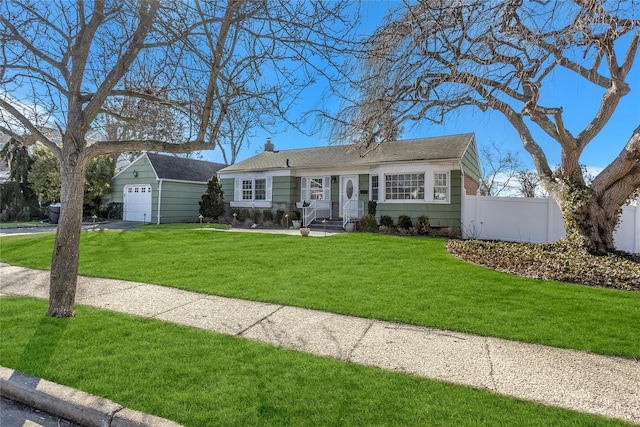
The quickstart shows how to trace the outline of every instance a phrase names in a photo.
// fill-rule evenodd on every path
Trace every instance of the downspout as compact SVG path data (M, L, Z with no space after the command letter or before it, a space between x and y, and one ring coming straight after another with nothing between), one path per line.
M161 215L161 206L162 186L162 180L159 180L158 190L158 194L157 213L157 225L160 225Z
M465 172L463 167L462 158L459 158L459 165L461 173L461 202L460 221L460 225L461 237L465 239L464 232L464 222L466 210L466 196L467 196L465 188Z

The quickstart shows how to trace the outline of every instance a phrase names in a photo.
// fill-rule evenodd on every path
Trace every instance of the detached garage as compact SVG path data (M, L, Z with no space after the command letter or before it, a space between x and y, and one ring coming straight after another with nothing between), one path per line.
M165 223L189 221L195 220L199 214L199 202L206 189L207 181L222 168L227 165L217 163L152 153L144 153L115 175L112 181L112 201L123 203L123 220L160 224Z

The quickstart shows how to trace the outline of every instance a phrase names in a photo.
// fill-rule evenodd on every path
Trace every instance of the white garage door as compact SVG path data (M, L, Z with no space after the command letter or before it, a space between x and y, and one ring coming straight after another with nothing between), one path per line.
M151 220L152 196L150 185L128 185L124 187L123 196L123 219L126 221L141 221L150 222Z

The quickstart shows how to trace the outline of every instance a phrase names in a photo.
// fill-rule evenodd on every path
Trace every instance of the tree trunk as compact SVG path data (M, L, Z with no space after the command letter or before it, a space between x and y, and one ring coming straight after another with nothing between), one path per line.
M619 209L611 209L603 205L598 197L592 196L584 197L590 193L589 189L578 190L574 189L571 193L567 193L560 204L564 220L567 239L573 244L596 254L604 254L615 251L613 234L619 219Z
M49 306L47 315L51 317L66 317L75 316L74 306L76 291L79 256L79 247L81 227L84 185L84 169L82 165L63 160L61 168L61 210L52 258L50 285Z

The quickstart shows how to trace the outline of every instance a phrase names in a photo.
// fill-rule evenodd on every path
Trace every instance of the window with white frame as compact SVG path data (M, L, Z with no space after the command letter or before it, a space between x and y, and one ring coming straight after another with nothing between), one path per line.
M266 179L244 179L241 181L242 189L242 200L246 201L257 200L266 200Z
M435 172L434 175L433 200L436 202L445 202L449 200L449 181L448 176L450 175L446 172Z
M425 196L424 189L424 173L420 173L418 174L403 174L385 175L385 200L424 200Z
M266 208L271 206L273 178L269 176L256 178L248 176L244 176L234 178L234 185L233 198L230 202L232 207L262 207Z
M323 200L323 177L313 177L309 179L309 194L310 200Z
M255 187L254 200L266 200L266 179L256 179L255 182Z
M371 200L375 201L379 200L379 176L377 175L372 175L371 178Z
M242 200L253 200L253 180L249 179L245 180L242 180Z

